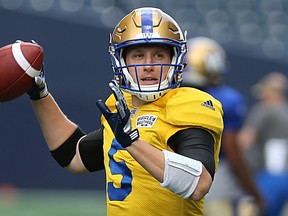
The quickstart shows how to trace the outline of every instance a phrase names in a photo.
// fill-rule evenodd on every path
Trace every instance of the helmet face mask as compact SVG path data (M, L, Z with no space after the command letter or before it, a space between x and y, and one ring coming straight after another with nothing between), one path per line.
M112 34L109 48L115 79L123 90L137 96L140 99L146 101L154 101L160 98L168 91L179 86L182 81L182 71L184 67L183 63L186 52L186 36L182 32L176 21L172 19L169 15L156 8L141 8L133 11L122 19L115 28ZM125 59L125 50L134 46L151 46L152 44L171 47L172 53L171 63L167 64L149 64L147 65L159 68L160 74L158 80L163 80L157 84L151 85L141 85L139 80L137 79L140 68L146 65L140 64L126 65ZM134 71L136 75L136 79L131 77L130 70ZM167 76L163 78L163 76L167 71Z

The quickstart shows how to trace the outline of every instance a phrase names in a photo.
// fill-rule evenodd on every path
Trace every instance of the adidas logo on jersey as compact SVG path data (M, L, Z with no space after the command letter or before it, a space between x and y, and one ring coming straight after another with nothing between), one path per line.
M215 107L214 109L213 104L211 100L209 100L204 102L201 104L201 105L206 107L215 111Z

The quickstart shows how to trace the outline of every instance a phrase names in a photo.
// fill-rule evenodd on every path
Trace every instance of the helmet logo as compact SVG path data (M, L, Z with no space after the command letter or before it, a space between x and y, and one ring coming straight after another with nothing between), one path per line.
M145 38L152 38L153 34L154 33L142 33L142 37Z
M160 38L160 35L157 33L152 33L146 32L144 33L140 33L136 35L136 38L139 39L144 39L149 38L147 39L154 38Z

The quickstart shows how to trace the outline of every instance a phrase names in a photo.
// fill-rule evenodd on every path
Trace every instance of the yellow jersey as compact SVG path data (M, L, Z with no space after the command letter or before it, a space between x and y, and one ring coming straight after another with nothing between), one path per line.
M116 140L112 131L108 123L102 115L101 122L104 127L103 137L104 135L104 161L106 173L107 210L108 216L176 216L199 216L203 215L204 199L198 202L183 198L165 188L161 187L159 182L146 171ZM124 93L127 104L131 112L131 119L133 127L139 129L140 139L161 150L165 149L173 151L167 144L168 139L179 130L194 127L199 127L209 131L212 134L215 141L214 154L216 169L218 166L218 160L223 123L222 118L223 113L221 103L208 94L202 91L193 88L181 87L172 90L156 101L137 107L132 107L132 98L130 94ZM115 97L112 95L107 99L106 104L112 112L116 112L115 103Z

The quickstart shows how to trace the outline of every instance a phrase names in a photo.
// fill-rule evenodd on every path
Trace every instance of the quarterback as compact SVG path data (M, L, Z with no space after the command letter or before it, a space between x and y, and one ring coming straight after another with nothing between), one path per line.
M208 94L197 89L180 87L184 65L183 59L186 53L186 36L173 18L159 9L147 7L134 10L123 18L117 25L111 35L109 50L113 66L114 78L109 84L112 94L106 101L98 100L97 105L102 114L101 121L102 127L95 131L87 134L83 132L79 126L68 119L61 110L49 92L43 77L36 77L34 86L28 93L44 136L52 155L59 164L72 172L78 173L89 172L105 169L106 174L107 214L113 216L138 216L145 215L154 216L181 215L186 216L190 215L197 216L203 215L204 197L209 191L218 165L218 158L223 127L222 117L223 113L221 103Z

